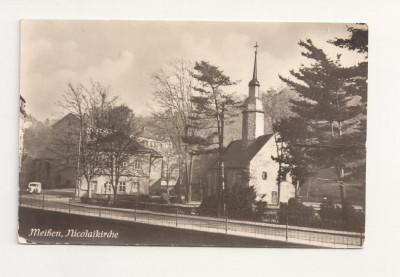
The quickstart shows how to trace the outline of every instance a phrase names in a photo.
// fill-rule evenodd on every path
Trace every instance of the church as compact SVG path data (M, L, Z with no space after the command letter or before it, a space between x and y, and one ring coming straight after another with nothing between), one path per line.
M256 44L255 58L254 63L253 76L249 84L249 89L248 96L244 104L244 108L242 112L242 136L241 140L235 140L231 141L224 151L223 159L225 179L225 187L228 189L234 186L241 186L245 187L254 186L258 198L266 202L270 205L279 205L280 202L286 203L289 199L295 196L295 191L294 187L290 182L289 178L282 182L279 189L277 184L278 164L270 156L277 156L276 133L265 134L264 118L265 118L263 106L260 97L260 84L257 78L257 49L258 45ZM216 194L218 186L218 160L215 160L208 169L204 182L204 195L207 196Z

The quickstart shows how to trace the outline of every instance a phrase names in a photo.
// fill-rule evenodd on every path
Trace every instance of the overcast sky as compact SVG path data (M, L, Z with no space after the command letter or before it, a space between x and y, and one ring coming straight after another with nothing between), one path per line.
M361 60L363 56L328 44L327 40L337 37L348 37L346 24L286 23L243 23L197 22L83 21L63 21L23 20L21 31L21 77L20 92L27 102L27 111L40 120L57 118L65 113L56 104L66 89L66 82L87 84L92 79L110 87L112 92L120 96L122 100L138 114L147 114L152 103L152 85L151 74L161 68L165 68L172 59L180 59L194 61L206 60L219 67L234 80L243 81L232 89L241 94L247 94L248 89L247 85L251 78L254 59L254 43L258 41L258 79L261 85L261 90L283 86L277 75L289 76L289 69L297 69L307 60L300 54L302 50L297 42L310 38L319 47L334 58L338 52L342 54L342 64L346 66L355 64Z

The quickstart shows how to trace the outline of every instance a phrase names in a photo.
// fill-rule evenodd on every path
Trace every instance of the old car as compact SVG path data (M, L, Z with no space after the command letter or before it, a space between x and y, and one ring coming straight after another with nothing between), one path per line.
M39 182L30 182L28 185L28 190L27 188L28 193L36 194L37 193L41 193L42 189L41 183Z

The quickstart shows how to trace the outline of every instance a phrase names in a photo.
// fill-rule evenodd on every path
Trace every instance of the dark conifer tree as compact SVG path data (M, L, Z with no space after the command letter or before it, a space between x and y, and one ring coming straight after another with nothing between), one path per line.
M219 171L218 186L217 193L218 191L219 213L224 208L224 186L225 180L223 164L224 136L224 126L230 123L233 117L237 115L238 108L241 104L239 100L233 95L223 92L223 88L237 84L237 82L231 80L229 76L225 75L223 71L217 67L205 61L201 61L200 63L196 62L194 69L195 71L193 77L198 80L199 85L194 88L199 94L192 98L193 104L195 105L198 117L197 120L203 121L207 121L212 124L210 125L215 131L210 134L211 140L216 137L216 142L218 146L218 165Z
M307 50L301 54L312 60L311 66L303 66L297 71L290 71L295 80L278 76L300 95L300 99L292 100L292 111L305 122L303 133L300 137L304 138L300 142L292 124L285 123L287 127L291 126L293 134L282 132L283 125L277 125L280 132L286 135L290 147L299 147L304 149L300 154L312 159L317 167L335 167L341 180L353 173L352 168L357 167L365 163L365 136L362 131L362 126L365 122L363 116L365 109L360 91L356 93L352 79L355 75L351 68L342 68L339 55L336 60L330 59L323 50L316 47L310 40L298 43ZM295 154L294 149L290 151ZM294 157L295 161L300 159Z

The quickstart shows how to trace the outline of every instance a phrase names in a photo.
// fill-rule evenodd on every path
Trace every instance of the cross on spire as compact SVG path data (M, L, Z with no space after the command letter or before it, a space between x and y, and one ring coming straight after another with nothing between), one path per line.
M257 49L259 46L257 43L257 41L254 47L256 50L255 51L256 55L257 54L257 50L259 49Z
M256 43L254 47L255 49L255 58L254 62L253 77L249 84L249 86L259 86L259 83L257 79L257 51L259 46L257 42Z

